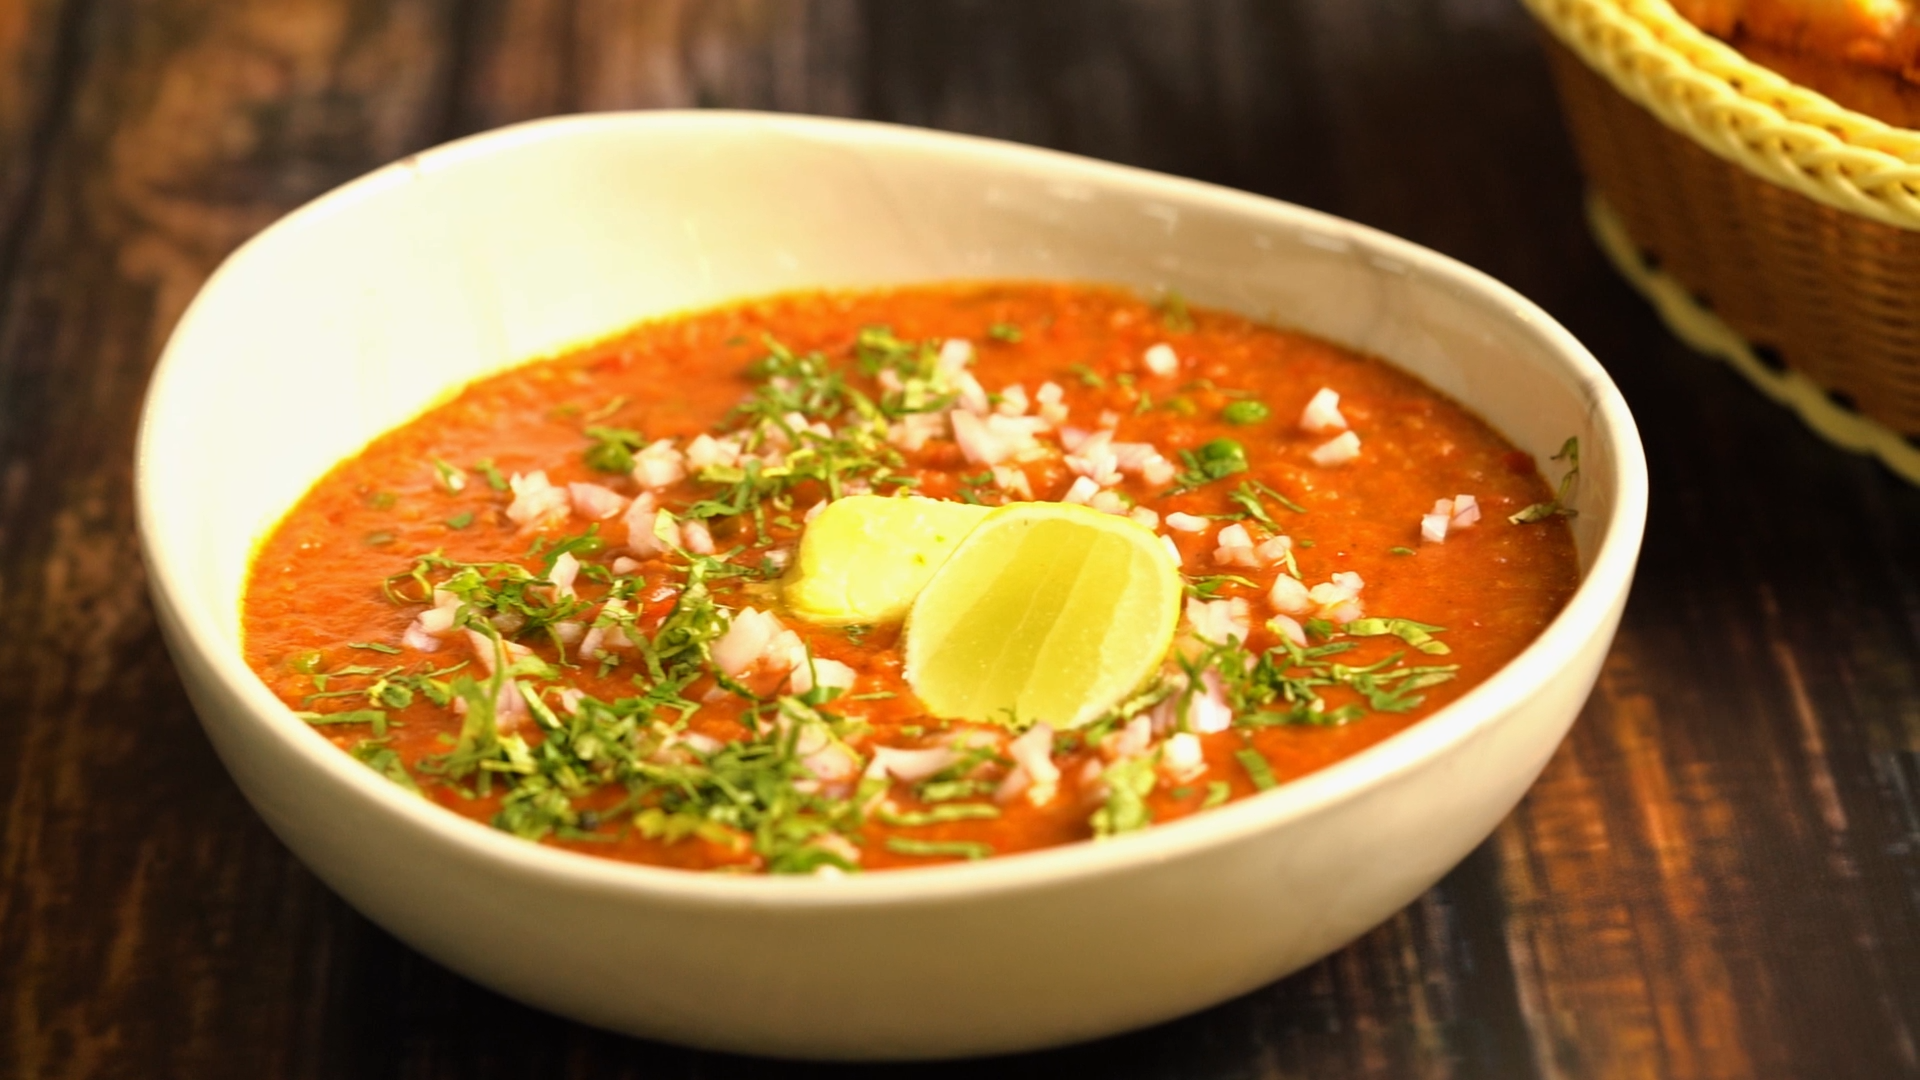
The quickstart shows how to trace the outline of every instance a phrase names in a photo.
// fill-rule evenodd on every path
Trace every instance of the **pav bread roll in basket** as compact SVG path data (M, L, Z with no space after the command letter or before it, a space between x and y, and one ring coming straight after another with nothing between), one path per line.
M1909 480L1920 484L1920 133L1844 106L1773 67L1900 121L1920 114L1920 92L1905 50L1920 56L1920 20L1904 0L1800 0L1808 18L1797 24L1780 20L1796 0L1682 0L1692 16L1722 33L1760 16L1758 29L1786 27L1771 40L1736 38L1739 50L1686 20L1668 0L1524 0L1547 31L1547 47L1575 145L1590 184L1589 211L1596 237L1623 274L1652 301L1675 333L1696 348L1722 357L1833 442L1878 457ZM1861 44L1859 13L1881 8L1884 49Z

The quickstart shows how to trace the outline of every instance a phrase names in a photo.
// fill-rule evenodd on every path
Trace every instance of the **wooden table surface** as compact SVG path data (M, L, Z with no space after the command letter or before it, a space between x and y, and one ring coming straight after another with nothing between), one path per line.
M130 505L133 431L147 374L175 318L220 258L260 227L333 186L408 152L488 127L554 112L696 104L862 116L1003 137L1215 181L1345 215L1432 246L1509 281L1567 324L1610 368L1643 425L1654 487L1640 579L1598 689L1573 733L1522 806L1440 886L1351 947L1276 985L1148 1031L1024 1058L852 1071L952 1076L1099 1074L1168 1077L1900 1077L1920 1072L1920 489L1822 443L1719 365L1679 347L1604 263L1583 228L1579 184L1533 29L1515 0L1069 0L709 0L0 0L0 738L0 1074L25 1077L759 1077L840 1070L696 1052L607 1035L512 1003L427 961L347 908L278 844L228 781L191 713L151 618Z

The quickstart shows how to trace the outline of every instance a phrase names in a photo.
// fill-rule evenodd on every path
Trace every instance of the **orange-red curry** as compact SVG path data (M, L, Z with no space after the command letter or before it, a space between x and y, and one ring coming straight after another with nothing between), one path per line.
M607 857L702 870L846 872L1012 853L1169 821L1313 771L1392 735L1472 688L1521 651L1565 604L1578 576L1569 531L1535 463L1462 407L1377 359L1231 315L1079 285L990 284L778 296L643 325L613 339L479 381L332 470L261 544L243 605L246 656L269 687L337 745L426 799L530 838ZM817 503L859 490L989 502L1074 499L1148 522L1178 547L1190 594L1181 640L1158 683L1092 726L1039 739L1057 781L1009 749L1018 731L945 722L923 714L902 676L898 626L815 627L780 613L778 579ZM735 612L768 609L819 658L851 669L850 685L796 691L795 676L774 653L729 675L711 659ZM1006 439L955 440L954 411L993 420ZM878 747L932 750L900 769L874 763Z

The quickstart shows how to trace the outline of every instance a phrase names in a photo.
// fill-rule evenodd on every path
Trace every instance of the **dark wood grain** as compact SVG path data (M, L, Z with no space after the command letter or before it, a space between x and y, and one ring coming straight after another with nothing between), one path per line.
M1512 0L1300 0L1294 2L711 0L0 0L0 643L0 1074L15 1076L607 1077L874 1074L1338 1077L1920 1077L1920 491L1820 442L1721 368L1680 348L1606 267L1584 232L1578 182L1531 25ZM1191 1018L1099 1043L1000 1061L850 1070L733 1058L622 1039L527 1009L464 981L400 945L336 900L275 842L231 787L198 730L151 623L130 511L132 433L147 372L181 308L224 254L276 216L368 168L457 135L558 111L669 106L769 108L886 119L1022 140L1215 181L1332 210L1431 245L1510 281L1561 319L1609 365L1642 423L1655 487L1645 558L1619 640L1583 719L1520 810L1438 888L1356 944L1299 975Z

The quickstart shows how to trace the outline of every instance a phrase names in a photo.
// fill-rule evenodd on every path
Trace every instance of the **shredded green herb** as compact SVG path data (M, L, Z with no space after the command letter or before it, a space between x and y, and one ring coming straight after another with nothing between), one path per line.
M989 803L950 802L937 805L925 811L891 811L883 808L875 812L875 819L884 824L905 827L917 827L966 820L994 819L1001 816L1000 808Z
M454 625L488 632L505 623L517 637L539 632L551 633L554 624L574 618L591 606L576 597L558 595L547 576L560 552L598 541L591 534L559 543L547 550L546 571L537 574L516 562L464 563L446 558L437 551L417 558L411 570L386 579L385 592L396 603L430 603L436 587L461 599Z
M1229 584L1236 584L1250 588L1258 588L1257 584L1251 580L1241 576L1228 574L1196 577L1186 579L1185 586L1187 594L1196 598L1209 599L1216 597L1221 588Z
M435 456L432 461L439 482L448 493L458 493L464 490L469 482L465 471Z
M491 459L485 459L474 464L473 469L480 473L491 489L497 492L503 492L509 490L509 482L502 474Z
M1142 829L1152 823L1151 812L1145 800L1157 782L1154 757L1148 756L1125 758L1108 767L1101 775L1107 792L1105 803L1089 818L1096 837L1104 838Z
M371 651L389 655L397 655L403 651L398 648L387 644L372 642L349 642L346 647Z
M617 474L630 473L634 466L634 453L644 445L644 438L639 432L628 429L593 425L586 427L585 433L592 443L584 453L584 460L588 466L598 471Z
M407 769L399 754L381 739L360 740L350 750L352 756L391 782L417 795L421 794L421 790Z
M895 853L913 856L958 858L972 861L987 858L995 853L994 847L989 843L970 841L933 841L899 837L891 837L886 840L886 847Z
M1434 633L1444 632L1445 628L1398 618L1363 618L1350 621L1343 628L1344 632L1352 636L1360 637L1393 635L1423 653L1438 655L1448 654L1451 650L1446 644L1432 637Z
M1256 749L1249 747L1235 752L1235 758L1241 765L1257 789L1264 791L1276 787L1278 782L1267 759Z
M1157 305L1164 329L1175 332L1192 332L1195 328L1195 324L1184 298L1180 292L1170 289L1164 293Z
M308 724L317 726L338 725L367 724L371 726L376 736L385 735L388 719L387 711L378 709L360 709L329 713L306 711L296 712L296 716Z
M617 412L627 404L628 398L624 395L616 395L600 408L586 414L582 418L583 422L590 424L597 423L610 417Z
M991 781L964 779L937 779L924 782L915 788L915 794L922 802L935 803L972 798L992 793L998 785Z
M1458 665L1410 665L1402 662L1403 653L1394 653L1370 665L1347 665L1334 658L1356 647L1353 641L1328 641L1322 645L1300 646L1282 636L1279 644L1263 652L1253 653L1237 641L1212 645L1197 655L1179 658L1187 680L1177 710L1183 718L1206 673L1212 673L1234 715L1236 726L1251 728L1282 725L1336 726L1363 717L1368 709L1379 712L1407 712L1425 700L1417 691L1454 679ZM1381 620L1377 633L1404 633L1420 638L1425 645L1447 648L1429 635L1442 629L1404 620ZM1330 707L1321 691L1333 688L1349 691L1365 701ZM1330 638L1337 631L1323 619L1306 620L1310 637ZM1376 628L1362 626L1363 634Z
M1265 403L1255 399L1243 399L1230 402L1222 411L1222 418L1228 423L1239 426L1255 424L1265 420L1270 416L1270 409Z
M1550 460L1568 462L1568 467L1560 482L1554 499L1548 502L1531 504L1508 518L1512 524L1525 524L1539 522L1554 516L1574 517L1578 513L1570 504L1572 490L1579 472L1579 443L1577 437L1570 437Z
M1241 508L1242 514L1236 516L1254 520L1271 530L1278 531L1278 526L1262 504L1262 496L1272 500L1288 510L1297 513L1306 513L1305 508L1259 481L1250 479L1241 482L1228 496L1229 500Z
M1167 494L1178 494L1247 470L1249 466L1244 447L1237 441L1220 437L1203 445L1197 450L1181 450L1178 455L1187 468L1176 475L1176 485Z

